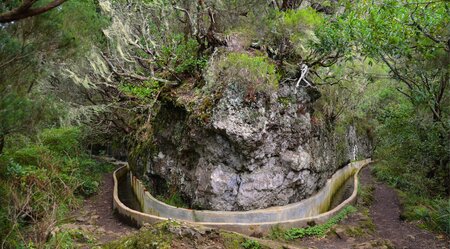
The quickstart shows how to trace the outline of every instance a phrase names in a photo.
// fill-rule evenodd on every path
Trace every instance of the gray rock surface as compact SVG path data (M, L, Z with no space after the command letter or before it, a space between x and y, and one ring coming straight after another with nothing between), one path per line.
M278 91L271 93L258 93L254 101L247 101L244 91L234 84L229 84L218 101L213 107L211 116L208 123L192 122L191 113L183 107L169 102L165 103L154 120L154 146L137 157L130 163L136 167L144 168L147 181L152 182L156 176L165 180L168 186L176 186L183 196L189 201L192 206L215 210L248 210L292 203L308 197L324 185L327 179L341 166L353 159L369 157L371 149L366 134L358 134L356 127L349 126L345 134L337 134L326 129L315 123L311 118L313 111L312 107L316 93L304 88L295 89L293 85L280 85Z

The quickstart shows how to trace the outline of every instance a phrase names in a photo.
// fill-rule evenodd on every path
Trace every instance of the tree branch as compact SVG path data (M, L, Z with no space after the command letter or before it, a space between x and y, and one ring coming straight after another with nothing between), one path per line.
M6 23L23 19L41 14L53 9L53 8L57 7L63 3L68 0L55 0L42 7L32 8L33 6L38 0L24 0L20 6L9 11L2 13L0 13L0 23Z

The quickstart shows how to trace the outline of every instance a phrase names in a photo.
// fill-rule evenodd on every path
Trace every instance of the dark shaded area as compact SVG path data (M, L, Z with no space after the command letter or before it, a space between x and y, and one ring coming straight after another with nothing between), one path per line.
M130 186L131 186L131 182L130 180L129 173L126 174L119 179L118 180L118 195L121 202L128 207L132 209L137 211L142 212L142 209L137 199Z
M149 190L153 196L165 196L169 194L169 188L166 180L160 176L155 174L148 174L148 185L150 185L150 189Z
M125 146L124 145L100 144L90 144L86 146L88 147L91 154L97 156L105 156L105 155L116 159L122 161L128 161L128 152Z
M331 210L336 207L345 200L351 196L354 188L354 177L352 176L351 175L337 191L333 196L329 210Z

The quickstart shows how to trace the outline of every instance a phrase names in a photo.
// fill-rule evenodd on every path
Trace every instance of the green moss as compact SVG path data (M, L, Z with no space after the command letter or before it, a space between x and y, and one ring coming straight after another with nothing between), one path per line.
M147 213L151 215L160 216L160 213L153 208L149 208L145 210L145 213ZM141 210L144 210L143 203L141 205Z
M361 224L360 227L364 230L369 232L372 233L376 232L376 228L375 224L374 224L372 219L368 216L365 216L368 218L362 221L361 220Z
M229 37L236 37L235 40L239 42L242 48L245 49L251 46L252 43L258 35L258 34L255 30L255 29L254 25L247 25L245 26L240 26L235 28L231 30L228 30L224 33Z
M360 208L358 214L360 218L360 221L355 225L347 226L345 230L346 234L352 237L361 237L373 234L376 232L376 227L373 221L369 215L369 209L367 208Z
M167 220L162 222L155 224L154 226L155 228L160 229L166 230L170 228L170 227L174 227L176 228L181 227L181 223L175 220Z
M103 246L104 249L170 249L172 241L172 234L166 230L168 224L162 222L157 229L151 228L144 228L138 233L134 235L126 237L114 242L112 242Z
M311 52L311 42L317 39L314 31L323 24L325 20L322 14L309 7L310 8L303 8L295 10L279 11L275 12L275 18L268 24L271 28L272 34L274 41L274 45L279 42L284 42L288 39L289 43L287 48L289 51L289 56L295 58L295 56L303 57L304 56Z
M278 97L277 101L281 104L286 107L293 103L295 103L295 98L293 97Z
M347 235L349 235L351 237L362 237L366 234L364 230L360 227L348 227L345 231Z
M228 232L221 232L220 235L223 239L223 241L225 248L230 249L239 249L241 248L241 244L245 241L245 238L237 234Z
M90 247L94 245L95 239L93 234L79 229L69 229L56 233L56 235L50 238L50 240L45 244L44 248L48 249L57 248L75 248L77 244L89 245Z
M308 27L313 28L318 26L324 22L324 17L318 12L311 8L302 8L304 9L290 10L284 11L278 13L279 21L278 25L282 26L286 29L297 30L301 27Z
M271 62L267 56L256 56L245 53L232 52L225 55L220 60L215 66L213 74L216 76L215 81L219 81L226 85L231 83L242 89L245 94L249 98L253 98L255 93L260 92L275 91L278 87L280 77L277 72L275 65Z
M242 244L241 242L241 246L245 249L261 249L262 247L260 243L258 241L250 239L246 239Z
M131 83L123 83L119 86L119 90L124 93L131 96L136 97L140 99L146 99L154 97L161 89L164 85L164 84L158 81L153 80L143 81L140 85L138 85Z
M360 206L365 206L367 207L371 205L373 201L373 196L374 186L372 185L365 186L360 184L358 187L358 189L357 204Z

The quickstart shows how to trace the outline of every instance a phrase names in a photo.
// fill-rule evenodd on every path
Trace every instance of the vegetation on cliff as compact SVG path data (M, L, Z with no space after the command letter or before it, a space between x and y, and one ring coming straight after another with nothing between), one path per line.
M374 140L377 177L400 190L404 206L403 218L420 221L422 226L441 232L450 232L450 121L450 5L448 1L397 0L359 1L286 0L260 1L253 0L149 1L91 0L69 1L25 1L1 1L0 9L0 247L9 248L54 246L49 234L56 223L61 222L82 197L95 193L100 173L110 168L91 159L87 150L103 150L115 146L127 151L132 158L153 145L154 133L158 131L153 121L164 103L183 107L195 118L189 122L209 123L212 109L221 97L227 84L235 84L244 91L249 104L256 101L259 94L270 94L288 83L306 89L315 101L310 125L332 132L340 140L349 124L355 124L357 132L367 134ZM280 97L277 102L287 107L292 103L292 99Z

